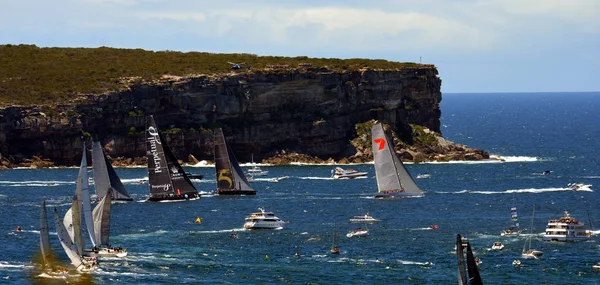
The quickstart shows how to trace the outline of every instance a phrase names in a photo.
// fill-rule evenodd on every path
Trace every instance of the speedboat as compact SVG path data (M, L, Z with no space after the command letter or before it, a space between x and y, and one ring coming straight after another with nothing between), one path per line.
M519 266L521 265L521 261L517 259L515 259L515 261L514 259L512 263L513 265L514 266Z
M367 236L369 233L367 229L359 228L357 228L353 230L346 234L347 237L356 237Z
M419 173L417 176L418 179L430 178L432 176L428 173L422 173L424 174Z
M591 184L575 183L570 183L567 185L569 189L574 191L583 190L590 190Z
M596 270L600 270L600 262L597 262L596 264L591 267Z
M381 220L374 218L367 213L365 215L357 216L352 217L354 218L349 219L349 222L354 223L370 223L377 222L381 221Z
M510 235L516 236L520 235L520 230L516 227L510 227L502 232L501 231L501 236L505 236Z
M203 179L204 175L202 174L192 173L186 172L187 177L191 179L197 179L199 180Z
M493 250L501 250L505 247L504 246L501 242L494 242L494 243L491 248Z
M284 227L285 222L275 216L273 212L266 212L263 208L259 208L260 212L255 212L251 214L245 218L246 223L242 226L246 229L280 229Z
M547 227L543 236L543 241L554 241L567 242L574 241L587 240L591 236L591 232L586 229L584 223L570 216L570 214L565 210L565 216L560 217L559 219L555 219L549 220Z
M332 172L332 178L335 179L351 179L368 176L367 175L369 174L366 172L360 172L356 170L352 169L347 169L345 170L340 167L336 167Z

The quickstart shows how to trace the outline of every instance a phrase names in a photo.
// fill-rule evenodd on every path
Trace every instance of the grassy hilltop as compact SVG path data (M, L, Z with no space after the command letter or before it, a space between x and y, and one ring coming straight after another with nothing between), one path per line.
M39 105L71 102L78 94L90 94L121 90L133 83L145 82L159 79L165 75L182 76L196 74L212 74L227 73L233 71L229 62L242 64L242 68L235 72L253 72L260 71L283 72L287 70L299 68L326 67L332 71L357 70L364 68L383 69L400 69L410 67L434 68L433 66L413 63L403 63L384 60L262 56L250 54L223 54L199 52L153 51L138 49L121 49L105 47L95 48L40 48L34 45L0 45L0 107L10 105Z

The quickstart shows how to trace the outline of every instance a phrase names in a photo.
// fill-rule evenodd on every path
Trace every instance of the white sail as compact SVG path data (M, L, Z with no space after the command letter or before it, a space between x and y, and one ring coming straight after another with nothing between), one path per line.
M380 122L372 126L372 136L373 142L372 147L378 187L378 193L385 193L391 191L410 194L413 196L420 196L424 192L417 186L412 177L403 164L397 155L394 150L392 141L387 136L384 131L383 127Z
M107 158L103 150L100 142L94 142L92 146L92 158L94 178L94 184L97 197L104 197L110 188L112 191L112 198L118 200L132 200L131 196L129 195L119 177Z
M72 208L68 208L70 209L65 213L65 215L63 219L63 224L71 240L73 241L75 240L74 233L74 229L72 220L73 216L72 212Z
M96 206L93 211L93 217L95 237L96 241L102 245L109 246L110 222L111 198L111 192L109 191L104 197Z
M51 266L50 261L50 249L49 234L46 209L45 202L46 201L42 201L40 217L40 247L42 259L42 267L47 268Z
M83 215L86 226L92 245L96 246L97 243L95 238L92 215L92 211L90 197L88 176L87 169L87 163L85 143L84 142L83 152L79 174L77 181L77 198L81 201L83 210Z
M66 229L63 222L60 218L59 214L56 208L54 210L54 217L56 228L57 234L60 242L71 262L76 268L83 264L83 260L81 256L77 252L77 250Z

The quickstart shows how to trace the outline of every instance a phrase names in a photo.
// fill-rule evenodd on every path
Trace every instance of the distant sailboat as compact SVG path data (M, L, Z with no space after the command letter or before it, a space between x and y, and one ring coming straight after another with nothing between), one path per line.
M483 284L478 268L476 259L473 254L471 246L469 242L464 240L460 234L457 234L456 248L456 252L458 269L458 285L481 285ZM465 260L465 247L466 249L466 263Z
M423 197L423 191L418 187L410 174L394 151L392 142L385 133L381 122L374 125L371 131L373 143L372 145L375 169L378 188L378 192L374 198L391 198L414 197Z
M146 137L147 141L146 146L147 150L148 170L150 193L148 201L183 200L195 200L201 198L197 190L185 173L183 169L160 134L152 115L146 117Z
M543 254L542 252L537 250L531 249L532 238L533 234L534 217L535 211L535 206L532 213L532 219L531 223L530 234L527 238L522 251L522 255L521 257L525 259L538 259Z
M339 247L336 242L337 231L335 229L335 223L334 226L334 230L332 238L332 246L330 250L330 253L333 254L340 254L341 252L340 248Z
M256 191L251 187L239 164L232 151L226 142L221 128L215 129L214 138L214 147L215 163L217 183L217 190L219 195L255 195Z
M109 189L112 189L112 201L133 201L133 200L125 188L119 177L106 156L103 150L100 142L94 142L92 146L92 156L94 180L95 190L99 200L106 195Z

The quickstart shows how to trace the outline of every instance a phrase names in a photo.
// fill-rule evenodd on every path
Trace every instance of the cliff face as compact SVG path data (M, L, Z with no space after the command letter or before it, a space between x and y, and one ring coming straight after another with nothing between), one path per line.
M349 142L356 136L355 125L373 119L389 124L400 136L411 136L410 124L420 125L436 132L440 132L440 121L441 81L434 66L423 66L418 68L397 70L369 70L349 72L332 72L326 69L299 70L245 71L216 76L171 77L159 82L131 85L129 90L100 95L91 95L70 104L48 107L11 107L0 109L0 158L17 164L36 156L52 161L59 165L77 165L82 151L82 138L91 137L100 139L111 157L140 158L145 157L144 116L152 114L176 156L185 161L190 153L199 159L212 160L212 128L223 127L226 138L240 161L249 161L252 153L256 162L272 155L279 150L297 152L324 159L330 158L337 159L354 155L357 149Z

